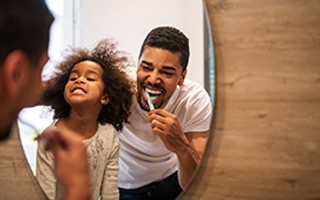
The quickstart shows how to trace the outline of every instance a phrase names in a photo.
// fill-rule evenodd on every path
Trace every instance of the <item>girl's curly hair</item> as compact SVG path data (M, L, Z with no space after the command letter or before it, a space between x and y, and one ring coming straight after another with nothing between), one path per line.
M99 42L95 48L91 51L85 48L71 48L67 50L67 54L62 62L61 62L56 66L56 70L48 81L45 82L45 87L41 101L45 105L51 106L54 111L54 119L59 119L69 117L71 106L64 100L64 88L68 81L70 73L75 65L80 62L88 60L98 63L103 68L103 80L105 85L105 89L104 93L108 95L109 103L103 106L98 118L98 122L102 124L109 123L113 125L117 131L123 129L123 123L128 123L128 118L131 113L130 111L134 90L133 80L129 77L126 71L130 66L128 58L125 56L124 52L118 51L117 52L115 43L108 39L104 39Z

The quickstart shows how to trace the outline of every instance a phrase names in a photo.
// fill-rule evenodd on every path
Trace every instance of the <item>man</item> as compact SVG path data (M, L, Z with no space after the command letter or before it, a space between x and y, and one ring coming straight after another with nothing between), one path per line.
M119 179L120 199L175 199L187 185L192 177L202 157L206 145L211 116L211 105L209 95L200 85L189 80L185 80L189 56L189 42L187 37L178 29L171 27L159 27L152 30L146 37L140 50L137 73L137 89L132 108L129 122L120 133L120 164ZM148 104L149 95L153 105Z
M48 59L48 53L47 55L50 28L54 19L43 0L0 0L0 97L0 118L0 142L6 140L10 135L11 129L21 109L34 104L41 90L41 73L44 65ZM54 150L56 161L56 174L58 179L65 188L66 192L65 199L89 199L89 181L86 151L81 139L77 137L72 133L51 131L44 134L42 138L46 139L49 149Z

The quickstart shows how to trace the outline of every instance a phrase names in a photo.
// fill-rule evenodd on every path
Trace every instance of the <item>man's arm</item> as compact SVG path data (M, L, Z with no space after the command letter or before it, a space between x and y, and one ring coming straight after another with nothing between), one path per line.
M156 109L149 112L148 116L147 116L151 123L153 133L158 135L161 139L167 149L171 151L177 155L179 163L179 183L184 190L192 177L199 164L201 159L207 142L208 132L204 132L184 133L177 118L174 114L167 112L161 109Z
M206 145L208 137L208 132L194 132L190 133L185 134L189 142L186 151L181 151L180 153L176 153L179 161L179 170L178 172L180 185L181 185L184 190L188 184L193 176L202 158Z

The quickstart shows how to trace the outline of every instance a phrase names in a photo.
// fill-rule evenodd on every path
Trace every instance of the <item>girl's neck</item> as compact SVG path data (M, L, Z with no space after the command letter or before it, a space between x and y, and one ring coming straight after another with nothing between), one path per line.
M98 128L98 123L97 119L90 118L86 117L82 117L76 116L78 117L72 116L70 115L69 117L62 119L58 120L58 121L56 124L57 128L70 130L80 135L85 139L91 138L97 132Z

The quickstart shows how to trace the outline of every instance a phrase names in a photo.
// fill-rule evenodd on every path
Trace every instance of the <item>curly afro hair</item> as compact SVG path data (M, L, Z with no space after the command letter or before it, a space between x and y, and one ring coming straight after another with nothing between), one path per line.
M62 62L57 65L55 71L49 80L46 81L43 94L41 101L42 104L49 106L54 110L54 119L59 119L69 117L71 106L64 100L64 88L68 81L70 73L76 64L83 61L92 61L97 63L103 68L103 79L105 86L104 94L108 94L109 102L108 104L103 106L98 117L98 122L102 124L109 123L113 125L119 132L123 127L123 123L127 123L130 114L130 109L134 92L134 86L133 81L129 76L126 70L132 66L127 58L125 52L117 51L115 42L105 39L99 42L95 48L90 51L86 48L71 48L67 50L67 54Z

